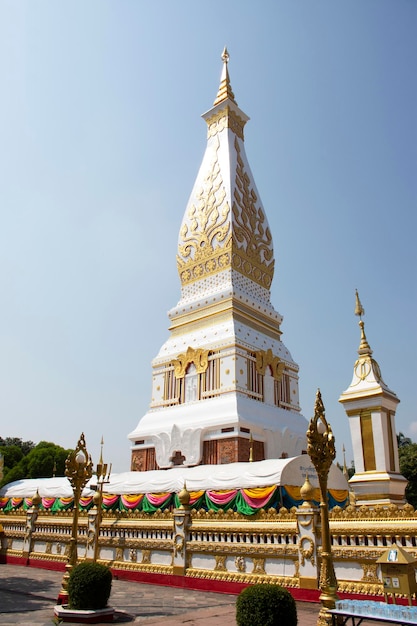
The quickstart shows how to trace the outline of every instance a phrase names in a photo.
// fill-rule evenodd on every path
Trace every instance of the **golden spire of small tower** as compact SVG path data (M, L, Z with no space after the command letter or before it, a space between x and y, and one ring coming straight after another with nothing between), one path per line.
M228 69L229 54L225 46L221 57L223 61L223 67L222 71L220 84L217 96L214 102L214 106L227 99L231 100L236 105L235 97L231 87Z
M342 448L343 454L343 475L345 476L346 480L349 480L349 476L347 467L346 463L345 448L344 443Z
M365 333L364 327L364 323L361 317L366 313L362 305L359 296L357 288L355 294L356 298L355 309L355 315L359 316L360 320L359 325L361 329L361 341L358 352L359 355L367 355L372 356L372 351L368 343Z
M103 451L104 439L102 435L101 442L101 446L100 455L99 464L102 465L103 465Z

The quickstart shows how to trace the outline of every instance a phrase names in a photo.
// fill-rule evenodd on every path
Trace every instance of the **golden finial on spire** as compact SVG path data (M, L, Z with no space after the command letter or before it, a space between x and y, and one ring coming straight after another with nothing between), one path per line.
M100 455L99 464L103 465L103 451L104 439L102 435L101 442L101 448Z
M232 101L235 104L237 104L231 87L230 80L228 72L228 64L230 56L225 45L221 57L223 61L223 65L220 83L219 89L216 98L214 102L214 106L228 99Z
M346 463L345 448L344 443L342 447L343 455L343 475L345 476L346 480L349 480L349 476L347 467Z
M355 293L356 298L355 311L355 315L360 317L359 325L361 329L361 341L358 352L360 356L364 354L368 355L372 355L372 351L367 341L364 328L365 325L361 317L366 313L363 307L359 297L358 291L356 288Z
M365 311L362 305L359 296L357 288L355 291L356 298L355 311L355 315L359 316L361 320L362 317L365 313Z
M253 437L251 432L250 437L250 447L249 458L249 462L253 462Z

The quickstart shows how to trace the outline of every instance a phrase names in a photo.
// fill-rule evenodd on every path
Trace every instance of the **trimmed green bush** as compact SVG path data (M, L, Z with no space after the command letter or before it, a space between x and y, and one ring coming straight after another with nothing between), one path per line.
M68 582L69 608L77 610L93 610L102 609L106 607L110 595L112 582L112 574L109 568L101 564L93 562L83 562L72 569Z
M244 589L237 598L236 607L236 621L238 626L297 626L298 621L295 601L289 592L285 589L277 585L271 584L255 584Z

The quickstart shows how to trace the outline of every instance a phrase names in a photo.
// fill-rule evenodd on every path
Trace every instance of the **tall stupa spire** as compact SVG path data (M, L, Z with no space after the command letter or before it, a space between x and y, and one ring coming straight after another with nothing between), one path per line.
M249 118L237 105L231 86L228 70L229 54L225 47L219 89L213 106L202 116L207 125L207 143L203 158L183 216L178 239L177 267L181 285L180 301L169 311L170 335L152 363L153 377L151 408L129 436L132 442L132 469L150 469L247 461L250 453L254 461L296 455L305 449L307 422L300 413L298 387L298 366L281 340L281 316L272 306L270 289L274 273L274 255L271 231L246 155L243 129Z

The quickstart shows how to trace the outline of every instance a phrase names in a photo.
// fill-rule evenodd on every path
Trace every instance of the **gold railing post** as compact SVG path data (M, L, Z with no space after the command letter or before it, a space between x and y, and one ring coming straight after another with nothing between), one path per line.
M65 463L65 475L69 480L73 489L74 497L72 526L68 558L57 602L59 604L68 604L68 582L71 570L76 565L77 559L78 518L79 516L79 504L82 491L85 485L92 475L92 468L93 466L91 458L87 451L85 442L84 433L82 433L75 449L68 456Z
M321 538L322 542L319 586L321 591L320 600L322 604L318 619L317 626L332 626L332 617L328 610L335 608L337 597L337 582L335 574L331 550L327 494L328 474L332 463L336 456L335 447L335 442L331 427L326 421L324 407L321 396L320 390L317 390L314 415L310 422L307 432L307 451L316 470L318 477L320 490Z

